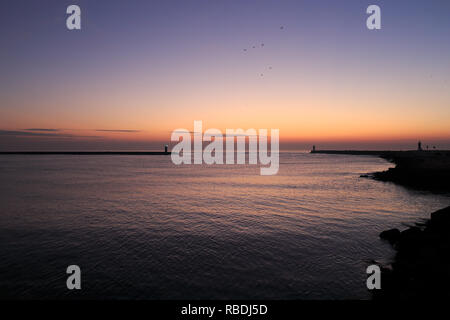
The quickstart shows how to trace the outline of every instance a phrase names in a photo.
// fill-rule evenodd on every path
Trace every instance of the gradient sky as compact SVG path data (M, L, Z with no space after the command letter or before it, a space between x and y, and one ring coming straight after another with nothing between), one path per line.
M303 149L314 143L322 147L353 148L414 148L417 140L443 148L450 148L450 1L378 1L224 0L98 1L62 0L44 1L2 0L0 7L0 150L35 149L145 149L170 140L170 133L177 128L193 130L193 120L203 120L204 128L257 128L279 128L282 146ZM82 9L82 31L66 30L66 7L77 3ZM366 7L371 4L380 5L382 12L382 30L371 31L366 28Z

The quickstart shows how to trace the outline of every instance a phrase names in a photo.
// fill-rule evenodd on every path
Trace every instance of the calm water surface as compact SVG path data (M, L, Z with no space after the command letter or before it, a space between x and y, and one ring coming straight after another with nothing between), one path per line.
M208 299L246 298L261 299L370 299L365 286L365 269L371 259L388 262L393 253L389 246L378 239L379 231L425 218L434 210L450 205L450 197L409 190L396 185L360 178L361 173L383 170L393 165L379 158L366 156L326 155L284 152L280 157L280 170L277 176L260 176L258 166L174 166L168 156L0 156L0 298L41 298ZM80 265L82 272L82 290L75 292L66 290L66 267L72 264Z

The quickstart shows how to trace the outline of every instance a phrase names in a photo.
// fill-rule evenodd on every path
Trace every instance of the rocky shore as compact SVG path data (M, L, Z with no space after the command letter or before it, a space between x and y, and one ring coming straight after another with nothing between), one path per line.
M381 289L371 291L375 300L441 300L450 298L450 206L432 213L429 219L419 222L405 230L393 229L384 231L380 234L380 238L390 243L396 251L395 257L390 264L381 267ZM450 151L427 151L423 150L413 151L334 151L330 150L320 151L313 150L313 153L362 155L379 156L395 164L395 167L382 172L369 173L361 176L383 181L392 182L410 188L424 190L436 193L450 193Z
M379 156L388 160L396 164L396 166L386 171L373 173L368 175L377 180L394 182L408 187L436 192L446 192L450 191L450 151L406 151L404 152L389 152L381 153Z
M380 234L380 238L388 242L395 248L396 252L394 260L390 265L381 268L381 290L373 290L373 297L377 300L408 300L413 299L430 300L441 300L450 297L450 206L432 213L430 219L402 231L394 229L384 231Z
M403 185L408 187L436 192L446 192L450 191L450 151L446 150L437 150L427 151L423 150L417 151L382 151L360 150L317 150L313 149L310 153L319 154L356 155L377 156L385 159L395 164L395 167L383 172L376 172L362 175L362 177L367 177L382 181L388 181Z
M432 213L429 219L419 223L403 231L396 229L386 230L380 234L380 238L390 243L396 251L395 258L391 264L382 268L382 288L372 293L375 300L441 300L450 297L450 206ZM395 167L383 172L378 172L368 175L377 180L393 182L411 188L430 191L437 193L448 193L450 189L450 151L411 151L409 152L391 152L378 155L396 164Z

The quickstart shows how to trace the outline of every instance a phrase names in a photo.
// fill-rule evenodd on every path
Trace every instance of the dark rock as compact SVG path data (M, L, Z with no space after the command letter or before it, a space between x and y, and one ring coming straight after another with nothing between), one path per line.
M420 228L415 226L414 226L405 230L400 233L400 241L413 241L419 238L420 237L422 232Z
M380 238L387 241L392 244L396 243L399 240L401 232L397 229L396 228L388 230L387 230L380 233Z
M432 213L431 216L431 222L434 223L443 223L450 224L450 206L445 208L444 208Z
M443 236L450 237L450 207L448 207L437 211L431 214L431 218L428 222L425 231L432 235L437 236Z
M411 227L401 232L400 235L397 245L402 247L406 250L411 249L416 249L417 244L420 240L422 235L422 230L418 227Z
M388 181L400 184L410 188L430 191L438 193L446 192L450 191L450 152L419 152L407 151L405 152L382 152L380 156L396 164L395 168L390 168L386 171L373 173L373 178L382 181Z
M415 299L438 300L450 298L450 259L450 207L431 213L431 218L423 225L410 227L402 232L394 229L380 233L380 237L391 242L396 250L395 258L391 265L391 270L382 268L382 289L373 293L374 299L388 299L402 300Z

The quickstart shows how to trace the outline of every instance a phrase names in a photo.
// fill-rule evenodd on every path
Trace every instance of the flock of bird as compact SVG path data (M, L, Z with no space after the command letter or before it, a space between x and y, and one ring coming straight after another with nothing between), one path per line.
M258 44L260 45L252 45L251 48L252 49L263 48L264 48L265 44L263 43ZM247 48L245 48L243 50L246 54L250 49ZM448 80L445 80L444 82L444 86L447 86L448 84ZM284 26L280 26L279 28L280 30L284 30ZM268 68L267 66L267 70L272 70L272 66L269 66ZM433 79L433 74L431 74L429 75L430 79ZM264 75L264 73L260 73L260 76L263 77Z
M255 49L259 47L259 48L263 48L265 45L266 44L262 43L261 44L257 46L258 45L254 45L253 44L252 49ZM280 30L284 30L284 26L280 26ZM272 70L272 66L270 66L266 69L271 70ZM246 52L249 50L246 48L244 48L243 51ZM260 75L261 77L264 76L264 73L261 73Z

